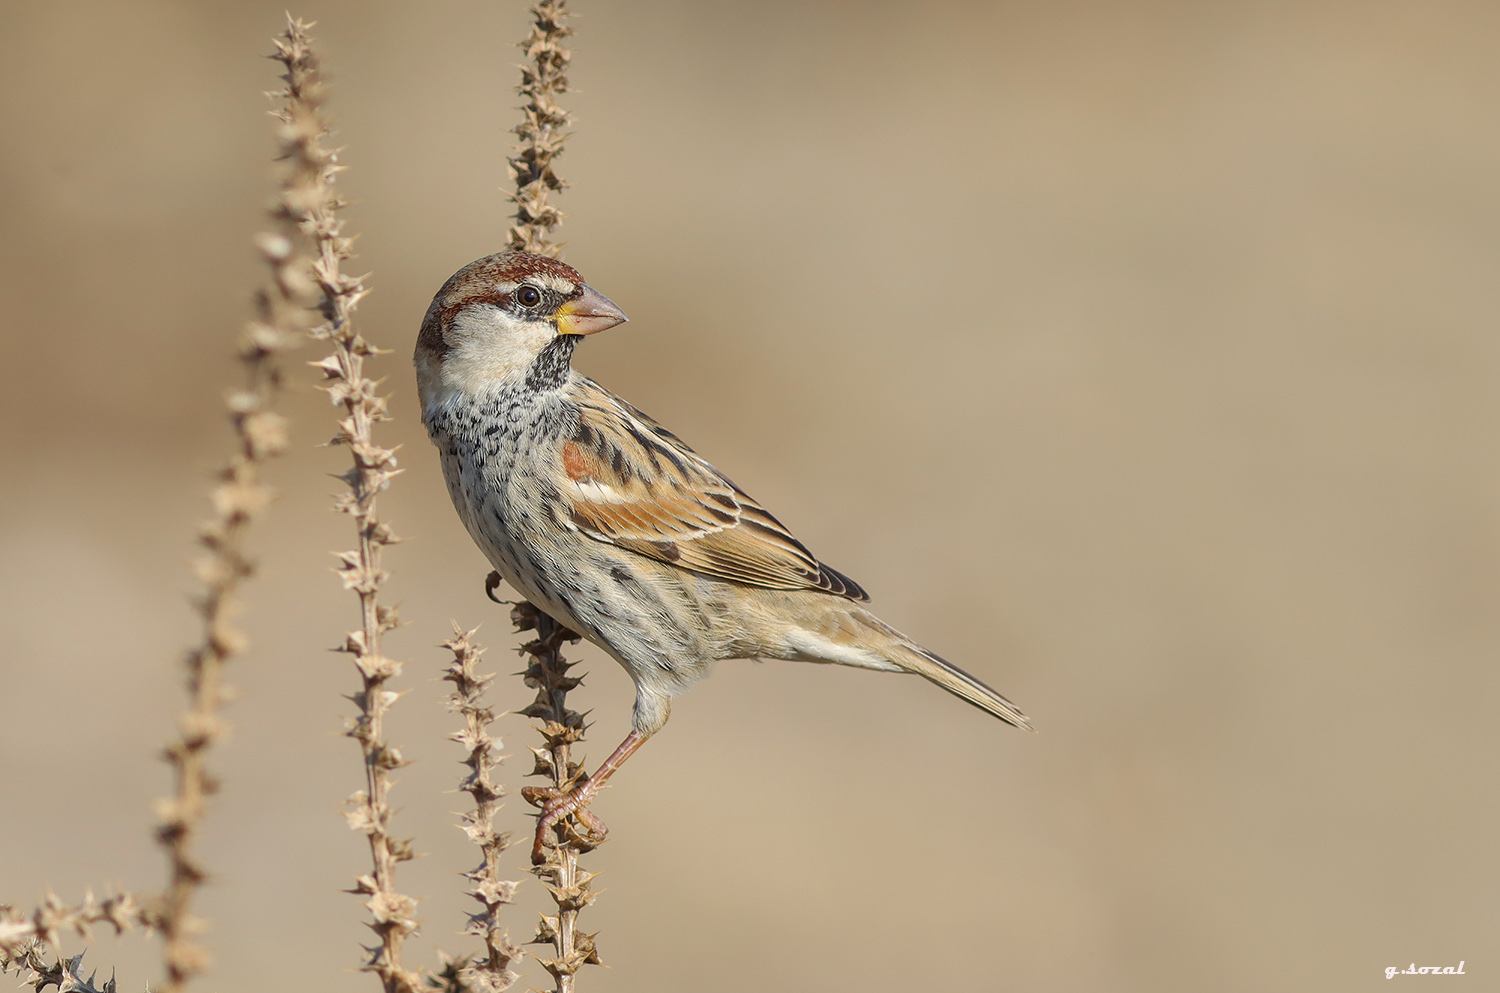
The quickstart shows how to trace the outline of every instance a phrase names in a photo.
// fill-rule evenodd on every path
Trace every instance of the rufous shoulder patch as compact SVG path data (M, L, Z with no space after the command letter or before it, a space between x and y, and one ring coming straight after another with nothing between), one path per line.
M581 447L576 442L569 440L562 446L562 458L565 471L570 479L576 482L589 476L587 460Z

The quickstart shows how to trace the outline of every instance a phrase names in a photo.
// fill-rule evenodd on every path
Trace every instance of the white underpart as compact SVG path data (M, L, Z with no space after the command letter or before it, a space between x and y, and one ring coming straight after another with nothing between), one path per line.
M874 670L898 672L904 671L894 663L858 646L839 644L821 634L802 628L790 628L785 635L787 645L806 660L840 664Z

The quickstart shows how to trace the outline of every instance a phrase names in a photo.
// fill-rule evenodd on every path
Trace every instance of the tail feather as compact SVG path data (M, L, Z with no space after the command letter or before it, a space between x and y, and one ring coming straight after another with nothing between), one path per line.
M1005 697L980 680L925 649L912 645L908 651L899 653L892 660L903 669L923 677L985 711L1021 729L1034 732L1033 726L1024 713Z
M760 652L766 656L795 660L839 664L882 671L899 671L919 675L979 708L1023 730L1034 731L1030 721L1018 707L987 684L922 647L863 608L829 609L826 595L799 593L789 596L784 608L803 608L799 623L779 627L763 644L781 644L777 650Z

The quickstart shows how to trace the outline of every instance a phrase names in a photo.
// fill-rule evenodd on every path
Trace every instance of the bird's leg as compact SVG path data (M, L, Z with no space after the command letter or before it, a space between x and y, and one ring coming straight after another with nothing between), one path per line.
M588 809L588 805L617 770L650 736L633 729L611 755L582 783L567 792L548 787L527 787L522 790L523 799L543 809L538 821L532 853L533 864L542 864L545 860L544 852L549 831L570 815L575 817L588 834L591 842L600 844L608 834L608 829L602 821Z

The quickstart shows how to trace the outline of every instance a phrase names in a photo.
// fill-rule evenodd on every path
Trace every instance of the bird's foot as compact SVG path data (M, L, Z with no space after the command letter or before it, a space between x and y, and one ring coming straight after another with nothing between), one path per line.
M607 838L608 828L588 807L599 791L592 781L586 781L568 792L555 787L524 787L521 792L523 799L540 809L532 852L532 862L538 866L546 861L545 849L556 845L551 836L552 829L560 825L587 849L595 848ZM576 823L578 829L567 823L570 816Z

